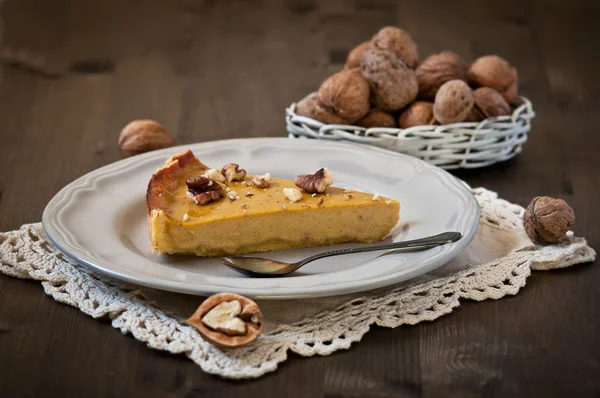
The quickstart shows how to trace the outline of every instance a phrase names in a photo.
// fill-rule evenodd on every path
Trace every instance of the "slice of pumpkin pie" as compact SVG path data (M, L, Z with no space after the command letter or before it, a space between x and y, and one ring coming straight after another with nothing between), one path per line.
M236 164L229 163L220 170L212 169L200 162L189 149L171 157L152 177L148 185L146 197L150 240L153 251L160 254L195 254L199 256L220 256L325 245L347 242L374 242L383 239L399 221L400 203L395 200L375 195L332 187L333 177L327 169L318 170L315 174L298 176L294 181L263 175L249 175Z

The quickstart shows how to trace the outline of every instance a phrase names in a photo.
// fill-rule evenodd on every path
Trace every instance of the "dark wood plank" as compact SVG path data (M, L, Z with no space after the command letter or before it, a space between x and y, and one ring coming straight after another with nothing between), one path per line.
M598 36L599 4L589 1L509 1L500 3L463 0L448 2L365 0L328 2L251 0L226 2L181 0L171 1L109 0L80 2L73 0L7 0L0 11L3 27L0 54L0 230L16 229L23 223L39 221L45 203L65 184L89 171L120 158L115 143L119 129L133 118L155 118L174 131L179 143L251 136L285 136L283 109L317 87L320 81L340 68L346 51L385 24L405 26L419 43L421 55L452 48L469 59L488 53L499 53L519 68L522 92L533 100L538 115L524 153L511 161L481 170L461 171L454 173L474 186L484 186L521 205L540 193L567 199L577 213L576 233L587 237L592 247L600 248L600 179L597 162L600 91L594 38ZM0 390L7 396L303 396L354 397L423 396L427 397L524 396L596 396L600 391L600 320L600 270L591 264L560 271L535 273L519 296L492 302L465 303L454 313L434 322L392 330L375 328L354 348L325 358L290 359L275 373L252 382L229 382L205 374L186 358L153 351L113 329L108 322L91 319L72 308L52 302L37 283L0 277L0 359Z

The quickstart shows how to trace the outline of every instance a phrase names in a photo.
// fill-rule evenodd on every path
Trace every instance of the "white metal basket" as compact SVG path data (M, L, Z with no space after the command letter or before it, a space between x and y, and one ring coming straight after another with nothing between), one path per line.
M522 96L523 103L513 111L512 115L490 118L480 122L464 122L444 125L416 126L405 129L395 128L365 128L357 126L324 124L316 120L295 114L296 102L286 109L286 121L289 138L307 138L333 140L346 140L380 147L414 156L445 169L474 168L488 166L497 162L509 159L521 152L523 144L527 141L527 135L531 128L531 120L535 115L530 101Z

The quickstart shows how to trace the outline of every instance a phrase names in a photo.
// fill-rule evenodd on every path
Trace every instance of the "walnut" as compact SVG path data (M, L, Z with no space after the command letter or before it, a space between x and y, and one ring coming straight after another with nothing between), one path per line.
M441 85L448 81L457 79L466 80L466 75L468 67L463 58L459 55L450 51L445 51L438 54L431 55L420 63L415 72L416 72L419 88L419 92L418 96L420 99L432 101Z
M174 145L174 139L170 132L161 124L152 120L135 120L126 125L121 132L118 141L119 148L124 155L129 156L135 155L154 150L170 147Z
M361 67L362 74L368 81L371 88L371 100L374 106L386 112L393 112L403 108L415 100L418 93L418 84L415 72L407 67L394 53L374 47L370 47L366 49Z
M353 69L360 68L365 49L368 47L371 42L370 41L366 41L353 48L348 54L347 59L344 68L347 69Z
M243 169L239 169L239 165L234 163L228 163L222 168L221 173L226 178L228 182L235 181L240 181L244 179L246 175L246 171Z
M470 67L467 73L467 78L470 84L476 87L483 86L492 88L498 91L505 98L507 102L511 103L516 100L518 89L518 74L516 69L510 65L507 61L500 57L495 55L489 55L478 58Z
M575 222L575 215L573 210L563 199L556 199L549 197L535 197L528 206L525 211L523 217L523 222L525 230L532 240L541 244L547 244L558 243L563 240L566 234Z
M471 121L480 121L492 117L504 115L510 115L511 111L510 106L506 101L502 95L492 88L486 87L481 87L473 91L474 99L474 105L467 119Z
M366 79L357 71L344 70L333 75L324 81L319 88L316 99L318 105L315 109L315 116L321 109L331 114L338 117L351 124L363 117L370 110L369 95L369 85Z
M202 176L187 180L186 179L187 191L187 195L197 204L202 205L219 199L225 195L225 191L219 183L207 177Z
M185 323L195 327L205 340L216 346L224 348L233 348L245 345L255 340L261 333L263 329L263 317L259 307L253 300L233 293L219 293L208 298L200 305L196 311Z
M394 117L390 114L380 110L376 108L372 108L363 118L356 122L356 125L367 128L380 127L387 127L392 128L396 127L396 121Z
M301 191L295 188L283 188L283 192L286 197L293 203L299 201L303 198Z
M256 186L260 188L265 188L269 187L271 179L271 177L270 173L266 173L265 175L259 176L261 175L256 176L252 179L252 183Z
M317 104L316 99L316 93L311 93L297 103L295 109L295 113L300 116L311 117L309 118L314 118L314 110Z
M372 44L377 48L394 52L396 56L410 68L414 69L418 61L418 50L416 44L408 33L402 29L395 27L389 26L383 28L372 37Z
M220 183L225 182L225 176L219 171L215 169L208 169L203 175L203 176L211 179Z
M454 123L464 121L470 113L474 103L474 99L473 92L466 82L459 80L452 80L443 84L438 91L435 97L433 108L434 117L439 123L444 124Z
M435 119L433 113L433 103L425 101L415 101L399 115L398 122L400 128L408 128L413 126L430 125L435 124Z
M306 174L300 175L295 178L295 185L302 189L306 192L311 193L320 193L324 192L329 186L333 184L333 175L329 172L327 168L322 168L313 174Z

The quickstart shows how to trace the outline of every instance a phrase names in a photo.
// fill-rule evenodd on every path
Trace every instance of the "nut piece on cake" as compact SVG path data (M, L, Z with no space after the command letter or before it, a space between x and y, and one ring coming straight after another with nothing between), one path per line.
M334 180L332 175L327 168L322 168L313 174L305 174L297 176L294 181L295 185L302 189L306 192L311 193L320 193L324 192L329 186L333 184Z
M263 317L259 307L253 300L233 293L219 293L208 298L200 305L196 311L185 323L195 327L203 338L214 345L225 348L233 348L245 345L255 340L261 333L263 329Z
M239 169L239 165L234 163L229 163L223 167L220 173L226 178L228 182L236 181L240 181L244 179L246 175L246 171L243 169Z
M207 177L201 176L186 181L187 189L186 193L196 204L203 205L210 202L215 201L225 196L225 191L219 183Z

